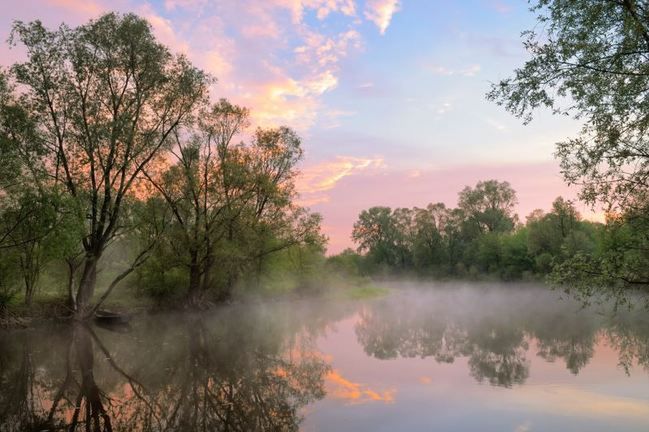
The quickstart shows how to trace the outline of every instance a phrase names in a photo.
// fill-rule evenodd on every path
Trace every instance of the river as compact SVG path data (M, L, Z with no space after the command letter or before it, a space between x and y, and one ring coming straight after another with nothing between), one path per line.
M0 332L0 431L45 430L140 431L447 431L520 432L543 431L648 431L649 422L649 313L642 308L613 312L610 304L586 307L542 286L456 283L392 284L388 296L365 300L301 299L225 306L200 314L159 314L136 316L127 329L63 324L42 326L28 330Z

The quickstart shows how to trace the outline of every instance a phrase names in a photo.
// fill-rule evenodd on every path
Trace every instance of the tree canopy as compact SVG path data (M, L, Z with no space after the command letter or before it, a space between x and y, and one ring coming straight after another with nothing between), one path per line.
M608 222L601 248L578 254L559 268L555 280L569 289L574 286L579 294L590 297L597 289L599 294L608 293L622 300L625 287L649 287L649 279L643 270L649 261L645 246L647 237L646 224L649 206L649 143L647 135L649 120L649 3L642 0L537 0L531 8L538 14L538 26L523 33L525 47L531 56L512 76L493 85L487 97L529 122L538 108L549 108L553 113L571 116L583 123L579 134L557 144L556 154L560 161L563 175L569 183L581 185L580 197L588 203L602 205L608 212Z

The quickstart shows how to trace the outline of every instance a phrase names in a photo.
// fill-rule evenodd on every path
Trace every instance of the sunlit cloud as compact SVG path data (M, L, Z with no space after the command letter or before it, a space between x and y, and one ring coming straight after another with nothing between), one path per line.
M361 37L357 30L351 29L341 33L334 37L328 37L319 33L311 32L305 36L304 44L296 47L294 51L298 61L304 64L317 65L324 67L329 67L338 63L340 59L346 56L351 48L359 49L361 46Z
M67 24L76 25L107 11L134 12L148 20L157 38L174 52L184 54L196 65L218 79L212 91L213 97L224 97L250 108L254 126L277 126L281 124L293 127L304 135L322 114L330 126L335 124L324 110L336 109L322 104L322 96L338 87L341 74L341 60L361 50L363 42L359 29L356 0L271 0L260 2L256 0L165 0L158 2L138 2L130 0L44 0L50 9L71 18ZM26 0L31 10L39 3L35 0ZM318 21L307 20L307 13L313 13ZM327 23L336 18L336 27Z
M305 168L302 172L296 183L296 187L300 196L300 200L303 205L311 205L323 202L327 202L329 198L325 193L335 187L339 181L346 177L353 175L360 172L383 167L384 163L383 158L360 158L354 157L338 156L334 161L328 161Z
M356 12L356 8L354 0L268 0L260 3L264 3L272 7L281 7L290 11L294 22L298 23L302 22L305 10L314 10L318 19L323 20L333 13L340 13L347 16L353 16Z
M174 52L190 55L190 48L188 43L176 34L171 21L157 14L149 5L145 5L140 9L140 13L150 24L159 41L168 47Z
M332 71L327 70L316 76L308 77L301 81L286 77L281 77L274 81L252 85L252 90L242 97L245 104L252 107L252 118L258 126L270 127L286 123L302 131L308 129L315 121L320 103L318 98L324 93L333 89L337 86L338 80Z
M396 389L392 389L381 391L376 391L371 389L367 386L360 383L353 382L343 377L338 370L334 370L326 375L326 382L329 389L329 394L334 398L341 399L353 404L361 404L371 402L393 403L395 400Z
M381 34L384 34L389 26L393 16L400 8L400 0L368 0L366 4L364 16L378 27Z
M173 22L155 13L151 5L141 8L145 16L151 23L158 37L175 51L183 52L199 66L217 78L219 82L213 91L214 97L226 97L251 109L252 120L255 126L270 127L285 124L305 133L315 122L322 110L321 97L338 86L341 60L362 46L361 35L351 27L332 34L325 34L322 29L308 24L304 21L304 11L313 10L322 21L335 12L349 17L356 13L355 4L352 0L271 0L267 2L223 0L217 4L196 0L167 0L164 7L168 10L183 9L187 12L201 12L198 16L175 16ZM293 24L287 25L285 17L287 11ZM242 37L232 36L237 33Z
M354 0L305 0L304 4L311 8L316 9L317 17L322 20L332 13L339 12L345 15L352 16L356 14L356 8Z

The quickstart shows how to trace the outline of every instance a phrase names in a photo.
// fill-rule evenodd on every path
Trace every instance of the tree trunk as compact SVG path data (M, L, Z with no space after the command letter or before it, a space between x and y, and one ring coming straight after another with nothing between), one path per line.
M76 318L84 320L88 318L88 314L91 309L91 301L93 296L96 283L97 262L99 257L93 254L87 254L83 264L83 270L76 297L76 305L75 314Z
M204 263L202 282L201 287L201 291L204 293L208 291L211 287L212 282L211 278L212 268L214 264L214 258L212 250L212 246L208 243L206 254L205 265Z
M31 307L33 302L34 286L32 279L29 274L26 273L24 276L25 286L25 304L27 307Z
M68 279L67 294L68 296L67 301L67 305L70 311L76 311L76 302L74 294L74 282L75 274L78 264L72 259L68 259L66 260L68 267Z
M198 253L194 251L190 252L189 278L188 303L190 306L194 307L199 305L201 300L201 275L200 266L198 262Z
M35 262L33 251L28 251L21 258L21 269L25 286L25 305L31 308L38 272L38 268Z

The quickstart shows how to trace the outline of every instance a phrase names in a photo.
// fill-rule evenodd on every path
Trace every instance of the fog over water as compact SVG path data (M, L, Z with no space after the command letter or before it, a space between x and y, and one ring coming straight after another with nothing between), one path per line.
M613 312L608 304L586 308L542 286L507 284L422 284L390 283L390 295L363 301L312 299L225 306L200 315L164 314L136 317L129 328L117 329L63 325L0 333L0 431L39 430L186 430L423 431L646 431L649 427L649 318L643 309Z

